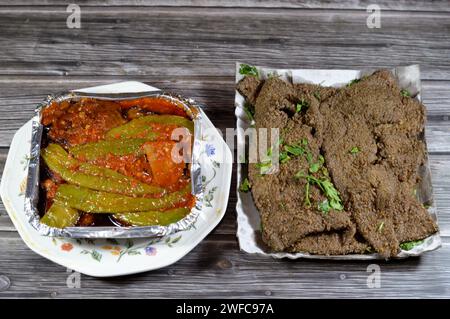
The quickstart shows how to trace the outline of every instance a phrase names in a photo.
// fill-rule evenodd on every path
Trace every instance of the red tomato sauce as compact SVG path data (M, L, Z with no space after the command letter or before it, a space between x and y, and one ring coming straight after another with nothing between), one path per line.
M185 117L188 117L187 113L181 108L172 102L166 99L162 98L143 97L138 99L118 101L118 102L124 111L133 107L137 107L142 110L159 114L168 114L177 115Z
M136 118L152 114L168 114L188 117L187 113L177 104L162 98L145 97L131 100L109 101L86 98L75 100L65 101L58 103L54 102L42 111L42 123L45 127L43 147L50 143L60 144L70 154L71 147L82 144L103 141L107 132L113 128L120 126ZM172 131L179 126L156 123L149 123L147 128L135 138L146 138L149 132L156 132L157 139L145 142L138 153L118 156L110 153L90 161L94 165L110 169L143 183L154 185L164 188L168 193L180 190L190 183L190 175L188 166L185 162L175 163L171 157L171 151L176 142L171 140ZM51 206L59 185L66 182L59 176L46 168L41 179L41 189L45 194L45 204L47 208ZM97 214L81 213L78 226L101 226L110 225L109 221L105 219L105 214ZM195 204L195 198L192 194L180 199L176 207L183 207L192 208ZM80 163L85 161L82 156L77 158ZM69 168L76 172L79 165Z

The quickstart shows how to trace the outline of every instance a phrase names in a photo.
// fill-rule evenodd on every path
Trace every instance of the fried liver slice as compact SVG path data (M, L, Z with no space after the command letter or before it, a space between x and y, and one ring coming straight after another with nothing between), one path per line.
M437 226L428 213L413 196L413 187L418 179L418 168L424 161L425 147L421 137L425 120L423 105L401 96L399 88L390 71L380 71L340 91L320 107L324 118L324 129L323 148L327 164L336 187L343 195L351 212L358 231L380 254L386 257L395 256L398 252L399 242L422 239L437 231ZM355 146L362 150L356 154L351 154L350 149Z
M349 238L346 233L338 232L332 232L328 233L322 233L309 235L301 239L287 250L291 252L308 252L312 254L327 255L327 256L334 255L357 254L362 254L369 251L371 246L366 243L358 241L356 238L352 237Z
M309 164L304 156L294 157L285 164L280 164L278 174L261 174L260 168L254 164L249 164L249 178L252 185L252 193L261 217L263 241L272 249L276 251L283 251L295 246L295 243L311 234L332 231L339 231L343 233L354 233L355 229L348 212L344 212L331 210L327 215L317 209L317 204L308 207L304 206L306 180L293 177L299 171L308 172ZM278 79L274 78L266 81L262 87L255 105L255 112L256 128L279 128L284 142L289 145L297 143L305 138L314 161L318 160L320 145L313 134L314 128L304 123L304 116L295 113L295 103L300 99L293 87ZM323 201L325 197L316 186L311 186L310 191L311 202L316 203ZM307 100L310 105L314 105L316 112L318 112L318 101ZM309 98L303 93L300 98Z
M263 82L260 80L255 76L246 76L238 83L237 87L236 87L238 91L250 104L254 105L260 89Z

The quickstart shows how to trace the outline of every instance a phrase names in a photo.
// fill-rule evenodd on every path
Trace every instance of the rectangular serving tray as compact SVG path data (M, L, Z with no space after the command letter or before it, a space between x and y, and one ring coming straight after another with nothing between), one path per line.
M33 120L32 126L31 147L27 183L25 194L25 213L29 222L41 235L57 237L84 238L124 238L157 237L164 236L188 229L195 223L201 211L203 195L201 176L201 167L199 159L201 148L200 144L201 134L201 124L202 118L199 106L193 100L184 98L170 93L165 93L158 89L142 92L127 92L126 86L118 93L108 93L108 86L103 86L94 91L88 90L64 92L49 96L37 106ZM41 111L54 101L59 102L70 99L93 98L104 100L123 100L134 99L143 97L159 97L173 101L185 110L194 122L194 138L191 167L192 194L196 197L195 205L189 214L177 222L166 226L158 226L123 227L115 226L69 227L62 229L50 227L41 223L37 205L39 198L39 174L41 145L43 133L43 126L41 122Z
M237 233L240 249L245 252L259 254L276 258L287 258L294 259L301 258L339 260L362 260L385 259L377 253L365 254L331 255L317 255L306 253L295 253L273 252L262 242L260 230L260 218L258 210L254 204L251 192L245 193L239 191L239 187L247 173L247 164L238 163L237 172L237 205L236 203L238 229ZM276 69L264 67L256 67L261 79L266 79L270 76L277 76L286 81L293 83L303 83L318 84L325 86L341 87L353 80L374 73L375 69L357 70L335 70L313 69ZM421 97L420 69L417 64L403 67L397 67L391 70L396 78L401 88L407 90L420 101ZM420 201L429 205L428 211L437 224L437 210L435 204L431 179L431 173L428 160L428 154L426 154L426 162L420 169L419 173L421 180L417 190L417 195ZM436 250L442 245L439 232L428 237L419 245L410 250L401 250L395 258L403 258L420 255L425 252ZM241 129L246 130L251 124L244 109L244 99L236 89L235 98L235 112L238 129L237 140L238 145L245 145L245 138ZM239 72L241 63L237 62L235 83L237 83L244 77ZM426 145L425 133L423 138Z

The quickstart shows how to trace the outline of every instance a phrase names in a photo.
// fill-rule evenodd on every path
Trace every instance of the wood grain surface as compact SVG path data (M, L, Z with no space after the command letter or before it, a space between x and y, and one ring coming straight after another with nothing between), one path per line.
M227 213L222 222L199 246L177 263L164 269L132 276L104 279L81 276L81 289L69 289L66 283L69 274L65 269L37 255L27 248L18 235L0 202L0 298L29 297L35 298L128 297L142 298L163 297L228 297L270 298L403 297L450 297L450 119L450 1L377 1L381 8L381 29L369 29L366 25L368 1L263 1L253 0L224 2L199 0L155 1L76 1L81 7L81 29L66 28L66 2L54 0L38 1L0 1L0 174L3 170L13 133L32 116L35 105L49 93L127 80L136 80L192 97L206 104L206 112L218 128L234 127L234 62L239 61L276 67L352 69L366 67L379 68L418 63L422 68L423 100L428 110L427 137L443 247L419 258L378 263L381 268L381 287L370 289L367 284L369 262L332 262L275 260L240 252L236 238L235 190L236 184L234 176Z

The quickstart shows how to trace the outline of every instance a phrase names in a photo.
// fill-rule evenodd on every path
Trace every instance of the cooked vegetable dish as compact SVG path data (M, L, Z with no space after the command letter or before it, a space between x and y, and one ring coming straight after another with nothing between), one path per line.
M289 84L275 76L261 81L255 71L246 75L237 85L237 90L246 98L246 113L254 122L256 128L279 128L279 172L266 175L273 163L267 160L249 164L248 177L241 182L240 191L250 191L261 217L262 240L274 251L301 252L326 255L358 254L376 252L385 257L396 256L401 248L410 249L426 237L438 231L438 227L426 209L426 203L421 203L416 196L416 189L419 182L419 168L425 163L426 151L424 140L425 107L399 87L394 77L389 71L383 70L361 79L355 80L340 89L309 84Z
M76 226L137 226L166 225L176 222L189 214L195 203L195 198L191 193L189 162L185 161L182 153L186 148L189 156L193 136L194 124L185 111L175 102L163 97L145 97L136 99L115 101L83 98L54 102L42 111L42 123L44 127L44 134L41 146L41 166L39 208L42 223L52 227L61 228Z

